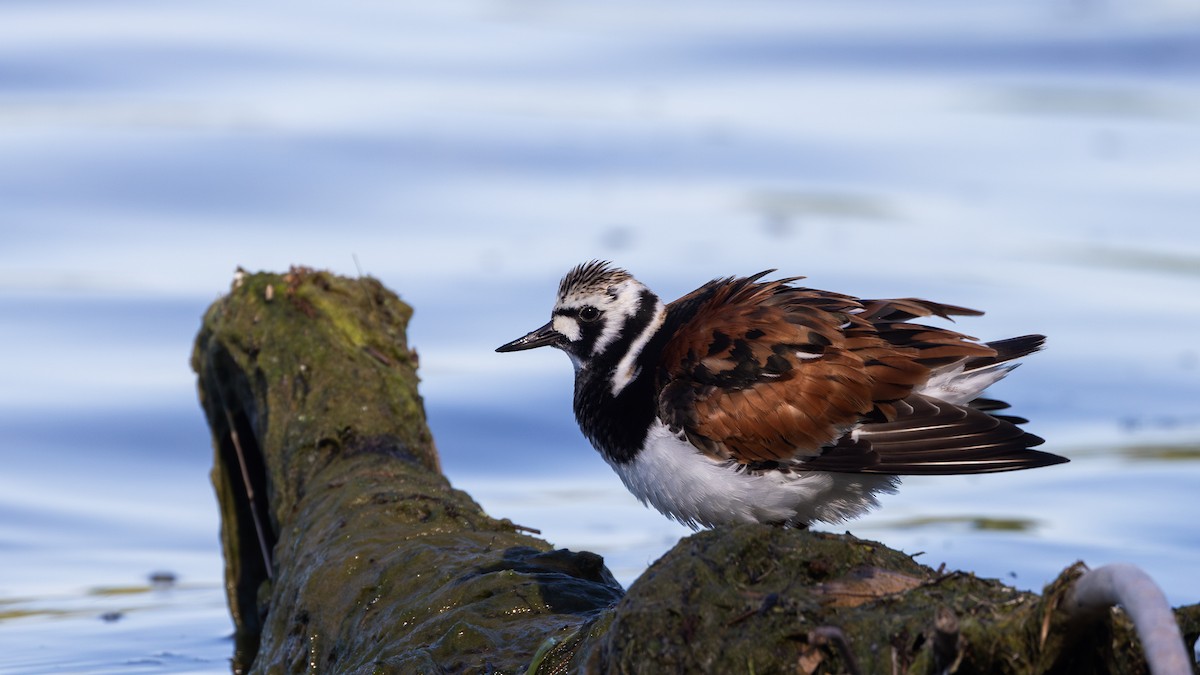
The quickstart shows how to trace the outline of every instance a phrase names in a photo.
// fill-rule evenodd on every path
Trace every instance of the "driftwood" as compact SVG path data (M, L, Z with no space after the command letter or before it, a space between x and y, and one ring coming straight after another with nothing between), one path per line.
M373 278L348 279L296 267L286 274L238 274L230 293L212 304L196 341L193 363L216 451L212 476L220 504L228 599L237 629L234 671L265 673L613 672L892 673L1148 673L1134 626L1120 610L1080 611L1073 584L1086 570L1081 564L1068 569L1039 596L965 573L934 571L885 546L853 537L753 526L707 531L684 538L624 592L595 553L560 551L507 520L492 518L442 476L416 387L416 357L406 344L405 327L412 310ZM1193 645L1200 630L1200 605L1174 610L1185 641Z

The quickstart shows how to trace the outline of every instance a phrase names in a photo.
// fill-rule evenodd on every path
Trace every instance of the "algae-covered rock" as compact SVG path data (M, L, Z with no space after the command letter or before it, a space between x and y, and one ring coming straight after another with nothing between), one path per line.
M416 387L415 357L406 344L405 327L412 310L373 279L349 279L297 268L286 274L239 275L230 293L209 308L192 357L216 449L213 476L221 509L228 598L238 633L234 670L262 672L513 672L529 662L548 636L568 632L620 598L621 589L595 554L555 551L545 542L521 533L512 523L487 516L467 494L453 489L441 474Z
M607 634L596 640L584 665L593 673L848 673L1031 673L1090 674L1146 672L1132 626L1117 612L1097 624L1067 631L1066 614L1059 610L1063 590L1080 572L1071 567L1040 596L961 572L938 572L880 544L852 537L748 525L696 534L680 542L633 584L616 608Z
M215 446L213 480L220 504L228 599L238 632L234 670L267 673L830 673L1146 673L1133 628L1118 610L1079 622L1063 609L1065 595L1083 567L1071 567L1040 596L961 572L936 571L882 545L852 537L752 525L701 532L684 539L645 572L625 594L596 554L558 550L509 522L492 518L442 477L417 390L416 359L404 336L411 309L373 279L350 279L294 267L288 274L239 274L230 293L209 308L192 357ZM1193 644L1200 629L1200 609L1194 606L1176 611L1184 634Z

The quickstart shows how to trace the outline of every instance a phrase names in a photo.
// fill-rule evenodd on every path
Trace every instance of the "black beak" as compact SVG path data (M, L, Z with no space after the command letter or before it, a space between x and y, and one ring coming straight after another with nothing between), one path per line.
M554 330L550 322L531 332L524 336L498 347L496 352L511 352L531 349L544 346L554 346L563 339L563 335Z

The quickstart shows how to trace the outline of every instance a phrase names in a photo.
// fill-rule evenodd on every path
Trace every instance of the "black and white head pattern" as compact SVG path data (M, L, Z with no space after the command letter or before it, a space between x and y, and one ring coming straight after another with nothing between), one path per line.
M600 366L606 369L611 367L612 393L617 394L637 375L636 358L663 321L666 309L655 295L623 269L612 267L608 262L592 261L575 267L561 281L553 313L552 328L567 340L561 347L570 357L577 371Z

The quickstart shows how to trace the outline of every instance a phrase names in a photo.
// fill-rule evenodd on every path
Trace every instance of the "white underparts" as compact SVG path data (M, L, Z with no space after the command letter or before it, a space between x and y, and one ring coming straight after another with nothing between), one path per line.
M815 521L835 523L856 517L877 505L876 494L894 491L898 479L888 475L837 473L806 471L748 471L734 464L711 459L657 420L649 431L642 450L626 463L609 462L628 489L640 500L679 522L694 528L748 522L800 525Z

